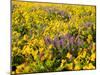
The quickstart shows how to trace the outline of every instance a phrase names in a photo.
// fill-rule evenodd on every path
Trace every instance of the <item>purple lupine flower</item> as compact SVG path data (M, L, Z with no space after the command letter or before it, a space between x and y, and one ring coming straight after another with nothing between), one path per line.
M56 37L58 36L56 36L53 41L53 45L55 48L60 49L60 43L58 38Z
M82 40L79 38L78 37L77 44L79 46L81 46L83 44L83 40Z
M45 8L45 11L49 12L49 8Z
M56 46L58 39L56 36L53 41L53 42L54 47L58 47Z
M64 37L64 39L69 40L71 36L68 32Z
M68 37L66 33L64 36L65 41L66 40L67 40Z
M86 22L85 25L85 27L89 27L89 26L93 25L92 22Z
M78 38L77 43L78 46L80 46L81 42L80 43L80 38Z
M53 41L53 45L56 49L56 41Z
M59 11L58 14L60 14L62 16L66 16L65 12L63 11Z
M72 48L72 52L73 51L76 49Z
M72 46L74 43L74 37L72 36L69 41Z
M68 51L70 49L70 45L68 41L67 43L66 48Z
M64 40L62 39L60 39L60 44L63 48L64 44Z
M46 37L44 40L47 45L51 44L52 40L51 41L50 37Z
M54 41L53 46L56 48L60 47L59 46L59 41L55 40Z
M56 44L58 50L59 48L60 50L60 42L58 40Z

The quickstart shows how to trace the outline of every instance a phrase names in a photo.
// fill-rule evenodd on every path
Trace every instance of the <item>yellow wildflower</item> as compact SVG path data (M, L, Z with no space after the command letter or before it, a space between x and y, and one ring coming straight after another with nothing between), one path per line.
M79 63L77 59L74 59L74 64L78 64Z
M50 44L48 48L51 49L53 47L52 43L51 46Z
M72 55L69 51L66 56L69 60L72 56Z
M49 54L48 60L49 59L51 59L52 58L52 54Z
M13 71L12 70L11 75L15 75L15 71Z
M39 51L40 53L44 51L44 48L40 48Z
M87 69L88 70L95 69L95 65L94 67L92 63L88 63L90 64L84 66L83 69L86 70Z
M91 40L92 40L92 35L88 35L88 39Z
M87 42L90 43L92 39L92 35L88 35Z
M95 65L94 67L92 63L89 63L89 69L95 69Z
M44 41L42 40L40 40L39 43L40 46L44 46Z
M91 57L90 58L91 61L95 61L96 57L96 53L92 53Z
M38 55L38 50L34 50L33 49L32 54L35 60L36 60L38 56L37 53Z
M90 41L91 40L87 39L87 42L90 43Z
M23 47L23 52L21 53L26 55L26 56L30 54L31 53L31 49L28 45Z
M87 52L85 51L83 51L81 57L84 58L85 58Z
M83 67L83 71L84 70L88 69L88 66L87 65Z
M63 66L66 61L67 60L63 59L62 58L60 67L64 67Z
M64 59L63 58L61 62L64 63L67 61Z
M18 66L17 65L16 73L21 73L21 71L25 68L25 64L24 63L22 64Z
M96 49L96 45L97 44L93 43L92 48L93 51L97 50Z
M71 70L73 70L73 63L68 63L70 64L66 64L66 69Z
M29 72L30 68L30 66L26 66L24 69L25 72Z
M74 70L80 70L81 69L80 65L75 65Z
M82 51L82 48L79 48L78 55L80 55Z
M24 35L23 39L26 40L28 40L28 35Z

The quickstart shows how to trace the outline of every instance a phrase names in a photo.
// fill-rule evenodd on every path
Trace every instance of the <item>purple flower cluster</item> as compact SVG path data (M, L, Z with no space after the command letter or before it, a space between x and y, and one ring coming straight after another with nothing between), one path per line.
M51 40L50 37L45 37L45 41L46 45L53 44L53 47L57 49L58 50L64 50L62 49L71 50L73 51L83 45L83 40L81 40L79 36L75 36L77 37L70 35L72 34L67 33L69 34L67 34L63 36L58 37L57 35L54 39L55 40Z
M45 11L51 14L54 14L59 15L64 19L65 19L69 20L71 17L71 15L70 15L66 12L62 10L59 10L53 7L53 8L48 7L43 9L45 10Z

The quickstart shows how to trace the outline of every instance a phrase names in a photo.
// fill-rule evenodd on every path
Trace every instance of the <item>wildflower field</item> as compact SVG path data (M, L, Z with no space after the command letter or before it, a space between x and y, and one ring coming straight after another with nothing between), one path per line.
M12 48L12 52L11 59L12 57L11 66L16 68L15 69L14 71L17 73L34 73L49 72L68 71L90 70L92 70L96 69L96 10L95 6L77 5L61 4L49 3L29 2L24 2L12 1L12 7L11 11L12 17L12 23L11 28L12 26L12 33L11 31L12 37L11 36L12 45L11 43Z

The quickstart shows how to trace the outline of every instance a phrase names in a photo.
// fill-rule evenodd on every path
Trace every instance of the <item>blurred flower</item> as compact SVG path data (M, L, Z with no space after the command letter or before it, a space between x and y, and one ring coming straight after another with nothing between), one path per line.
M63 47L64 47L64 40L62 39L60 39L60 46Z
M80 65L75 65L74 70L80 70L81 69Z
M53 45L51 43L48 48L49 49L53 48Z
M94 67L92 63L89 63L89 69L95 69L95 65Z
M86 22L85 25L87 27L91 26L92 25L94 24L91 22Z
M50 37L46 37L44 40L46 44L47 45L51 44L51 40Z
M95 69L95 65L94 67L92 63L90 63L86 65L82 68L85 70L91 70Z
M56 36L53 41L53 46L58 49L60 49L60 43L58 38Z
M70 41L69 41L72 46L74 43L74 39L73 35L70 39Z
M80 54L82 58L86 58L85 57L87 53L85 50Z
M94 42L92 45L92 50L95 51L96 49L96 44Z
M16 71L17 75L19 73L21 73L21 71L25 68L25 64L24 63L18 66L17 67Z
M28 40L28 35L24 35L23 40Z
M70 59L72 58L72 54L68 52L66 56L69 60Z
M88 35L88 39L91 40L92 40L92 35Z
M92 53L91 57L90 58L91 61L95 61L96 57L96 53Z
M79 37L77 40L77 45L80 46L83 44L83 39L82 41Z
M76 49L72 48L72 52L73 51Z
M40 48L39 51L41 54L44 50L44 48Z
M31 53L35 60L38 58L38 50L32 50L32 53Z
M70 64L66 64L66 69L69 70L73 70L73 63L68 63Z
M60 67L64 67L62 66L67 62L65 61L67 60L63 59L62 58Z
M80 62L76 59L78 58L74 59L74 64L78 64Z

